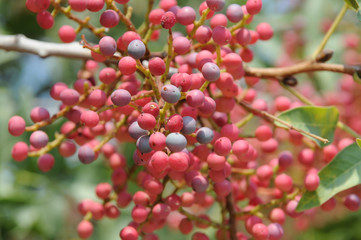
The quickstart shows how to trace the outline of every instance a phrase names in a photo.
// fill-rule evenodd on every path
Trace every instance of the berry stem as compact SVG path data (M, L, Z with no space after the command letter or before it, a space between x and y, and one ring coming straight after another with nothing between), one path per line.
M346 3L345 2L342 8L337 16L333 22L331 26L328 30L322 41L315 52L313 53L312 58L312 59L316 59L317 55L322 52L328 41L332 35L335 31L337 27L341 21L348 9L348 7Z
M141 63L139 59L137 61L137 69L139 69L147 78L149 82L152 87L152 89L156 97L157 101L159 101L161 97L160 94L159 88L155 78L152 75L149 70L144 67Z
M237 127L240 128L247 124L249 121L253 119L254 115L251 113L249 113L249 114L237 123L236 124Z
M180 213L184 215L189 219L193 221L198 222L200 223L209 225L214 228L221 229L228 229L229 227L215 222L213 221L209 221L205 219L200 218L188 212L181 207L180 206L179 211Z
M104 145L112 139L119 129L122 126L127 122L128 116L124 116L122 119L115 124L115 128L109 133L105 136L103 140L94 148L94 152L98 152Z
M201 19L200 17L199 21L195 21L194 24L192 31L191 31L187 37L189 39L193 39L193 37L197 29L202 25L203 25L209 12L212 10L208 8L206 9L202 12Z
M229 227L230 239L233 240L237 240L237 235L236 218L236 214L233 206L234 206L232 194L232 190L231 193L226 196L226 207L228 211L229 215L229 224L228 222Z
M161 82L164 83L167 78L168 72L169 74L170 62L172 61L173 55L173 38L172 31L173 30L169 29L168 40L168 53L166 61L166 68L164 73L161 77Z

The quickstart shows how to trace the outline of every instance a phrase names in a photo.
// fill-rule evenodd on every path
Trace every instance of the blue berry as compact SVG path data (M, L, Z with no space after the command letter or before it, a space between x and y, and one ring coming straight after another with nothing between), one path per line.
M182 134L178 133L170 133L166 138L166 146L173 152L179 152L183 150L187 145L187 141L186 139Z
M204 144L210 143L213 139L214 135L213 130L207 127L203 127L199 129L198 130L196 133L196 138L199 143Z
M138 139L136 143L136 146L138 150L142 153L148 153L152 151L152 147L151 149L149 142L149 137L148 135L144 135L139 138Z
M161 92L161 96L166 102L171 103L177 103L181 96L181 92L180 91L176 86L169 84L163 86Z
M142 136L147 134L149 132L146 130L142 129L139 125L137 121L134 122L129 126L128 131L130 135L133 139L137 139L136 140Z
M204 78L209 81L213 82L219 79L220 75L220 70L218 66L214 63L210 62L208 62L204 64L201 71Z
M181 131L184 134L189 135L187 134L192 134L196 129L196 120L193 118L189 116L185 116L184 118L183 116L183 127Z
M136 40L131 41L128 46L127 51L128 49L128 55L134 58L134 59L138 59L142 58L145 54L146 50L146 48L144 44L141 40L136 39Z
M110 97L113 104L120 107L127 105L128 105L131 100L131 95L127 90L121 89L116 89L111 95L111 97Z

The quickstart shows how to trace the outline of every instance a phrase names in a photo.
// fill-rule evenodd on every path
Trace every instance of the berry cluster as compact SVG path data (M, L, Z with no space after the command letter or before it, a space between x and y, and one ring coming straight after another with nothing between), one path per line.
M93 60L87 60L72 87L58 81L50 90L51 97L60 103L59 112L52 116L43 106L32 109L30 117L34 124L29 127L21 116L14 116L9 120L8 129L11 135L20 136L26 131L32 132L29 139L30 145L20 141L13 146L12 155L15 161L22 161L29 157L38 157L37 163L40 170L45 172L50 171L57 160L49 152L56 147L63 158L77 154L82 164L91 164L103 155L111 172L111 183L99 183L94 190L100 201L84 200L78 206L79 213L84 216L77 229L80 238L90 238L93 232L93 222L105 217L118 218L122 209L134 203L131 213L132 221L120 231L120 238L125 240L142 239L159 239L155 232L167 224L176 228L183 234L192 234L192 240L202 240L211 239L201 230L209 227L216 228L216 239L239 239L276 240L281 239L284 233L283 227L286 217L312 217L316 211L297 212L296 208L304 190L315 191L321 182L317 171L333 159L337 152L354 142L342 131L335 136L336 142L321 149L295 128L276 128L274 115L305 104L293 97L288 97L281 93L282 85L288 90L298 82L293 76L285 76L281 79L275 74L274 80L259 84L262 75L247 70L246 63L252 62L254 56L251 46L260 41L266 41L272 38L274 33L269 23L263 22L252 28L252 19L262 10L262 0L248 0L245 5L231 4L227 6L225 0L208 0L201 3L198 10L200 16L198 20L196 10L188 6L179 6L176 0L160 0L158 7L153 7L154 1L150 1L144 24L137 29L131 21L131 8L128 4L129 0L27 0L26 5L29 10L36 13L39 26L46 29L53 28L55 15L63 14L78 24L77 29L65 24L58 31L60 40L65 43L74 42L82 29L89 29L100 41L92 45L82 36L83 47L89 49ZM320 100L320 105L345 104L357 95L352 78L348 76L341 82L345 96ZM297 34L286 33L284 38L286 54L279 66L285 66L300 40ZM133 142L137 146L133 156L133 164L129 165L117 146L109 141L115 138L118 143ZM162 30L169 34L165 53L154 52L148 45L148 41L157 41ZM67 119L56 136L49 136L41 129L60 118ZM342 201L348 209L355 211L359 209L361 199L351 191ZM79 19L76 12L100 12L99 28L89 23L89 19ZM115 27L123 23L128 30L117 38L107 35L107 29ZM347 111L343 117L360 133L361 128L353 111ZM207 210L216 203L221 209L222 220L214 219ZM336 198L332 198L320 207L327 212L336 206ZM135 181L142 190L132 193L126 188L130 181ZM273 99L269 103L256 95L262 91ZM185 32L176 32L171 29L183 27ZM241 232L241 224L245 226L246 232ZM293 175L295 168L299 173Z

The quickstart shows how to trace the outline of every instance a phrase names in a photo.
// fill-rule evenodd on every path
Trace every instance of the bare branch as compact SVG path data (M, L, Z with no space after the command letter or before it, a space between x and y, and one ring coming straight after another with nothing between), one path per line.
M43 58L55 56L78 59L92 59L90 50L82 48L80 44L75 42L67 44L57 43L52 43L35 40L26 37L26 36L20 34L18 35L0 35L0 49L19 52L35 54Z

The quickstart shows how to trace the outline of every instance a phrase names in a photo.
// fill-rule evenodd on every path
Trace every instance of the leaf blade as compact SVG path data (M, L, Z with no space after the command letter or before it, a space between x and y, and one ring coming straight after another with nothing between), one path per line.
M297 207L296 211L303 211L315 207L319 206L325 202L338 193L342 191L357 185L361 183L361 150L356 142L347 147L337 154L333 160L325 167L319 172L320 184L316 191L311 192L307 190L302 197Z
M338 111L336 107L326 107L306 106L302 106L281 113L278 118L291 124L292 126L303 130L329 140L329 143L324 143L314 138L304 134L303 135L311 139L316 142L318 146L322 147L330 144L333 140L334 134L337 124L339 115ZM282 123L276 122L275 124L281 127L285 127Z

